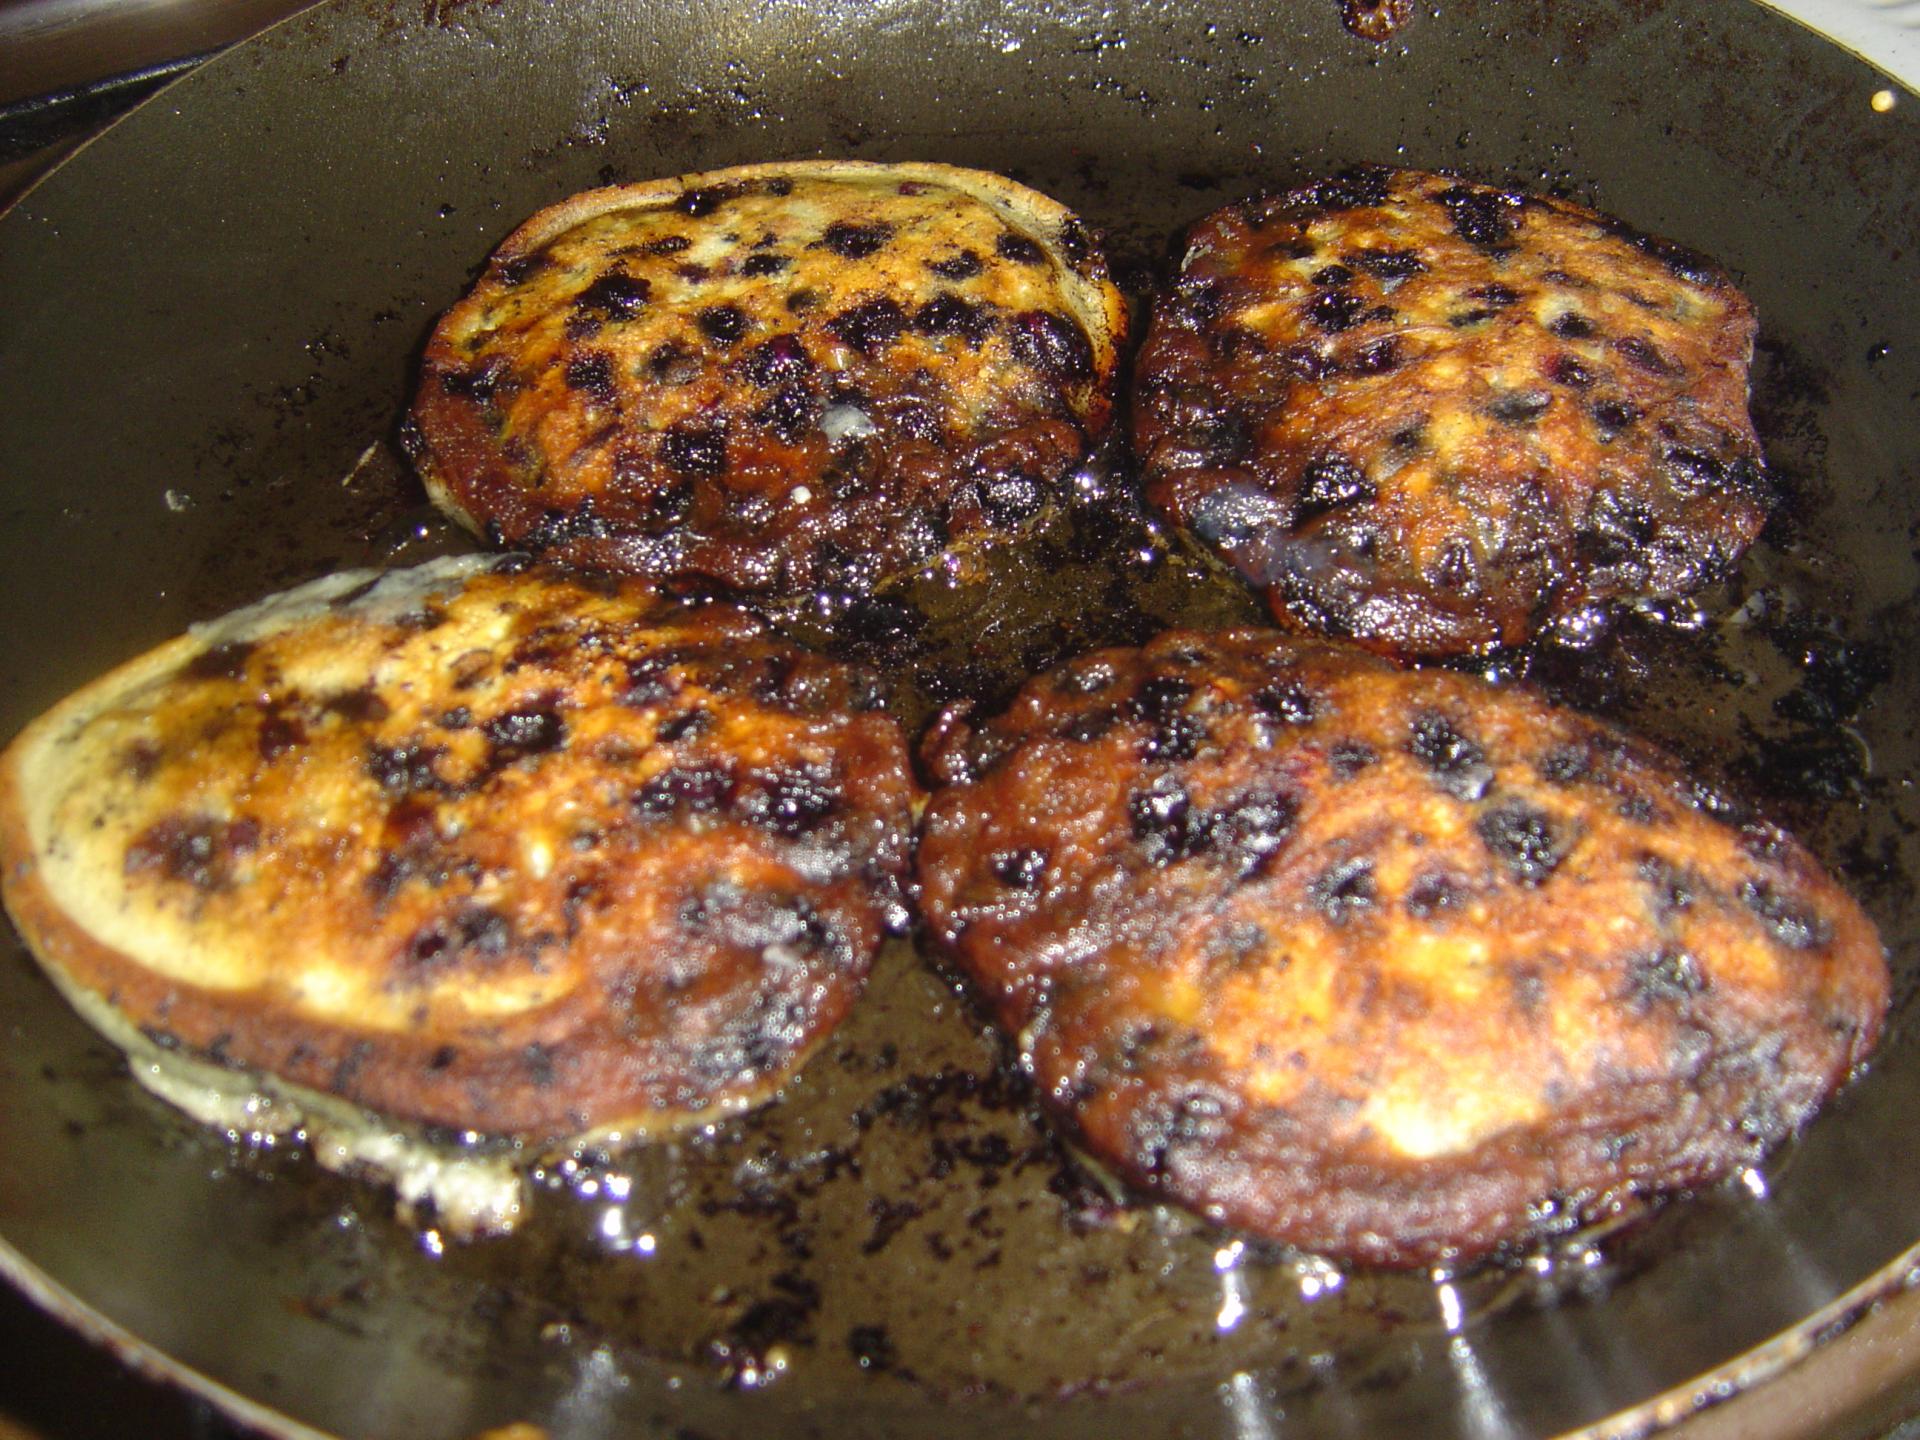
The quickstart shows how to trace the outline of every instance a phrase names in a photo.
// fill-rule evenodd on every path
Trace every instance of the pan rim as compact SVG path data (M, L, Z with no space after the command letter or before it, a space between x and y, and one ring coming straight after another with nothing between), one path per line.
M1847 1291L1784 1330L1696 1376L1595 1421L1546 1440L1646 1440L1785 1378L1813 1355L1847 1340L1883 1302L1920 1289L1920 1245L1918 1241ZM343 1440L337 1433L311 1427L214 1379L106 1316L41 1270L0 1235L0 1276L49 1316L111 1354L135 1373L172 1385L210 1403L228 1417L268 1434L272 1440Z

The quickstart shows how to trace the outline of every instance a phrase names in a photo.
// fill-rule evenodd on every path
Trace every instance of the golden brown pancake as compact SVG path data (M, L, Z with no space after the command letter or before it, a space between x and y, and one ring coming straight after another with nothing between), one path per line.
M89 685L30 726L0 760L0 848L6 905L35 955L92 1019L181 1055L407 1126L549 1142L591 1131L633 1134L708 1121L771 1095L856 999L884 931L902 928L914 788L905 747L872 676L797 649L733 606L673 607L644 582L529 567L524 557L465 557L395 573L333 576L199 628Z
M1056 202L995 175L940 165L786 161L588 192L539 213L507 238L472 291L443 317L429 344L408 440L435 502L479 534L571 562L653 576L693 576L758 594L861 593L952 548L1018 529L1041 512L1108 424L1125 310L1087 229Z
M1546 1228L1606 1214L1628 1196L1710 1182L1745 1164L1802 1123L1873 1047L1888 1000L1888 971L1873 925L1800 845L1644 744L1528 692L1442 671L1403 671L1348 646L1246 630L1165 634L1144 648L1095 652L1030 683L1004 716L937 734L930 761L945 782L927 806L917 862L927 925L984 996L1056 1114L1127 1178L1219 1222L1317 1252L1402 1267L1473 1257Z
M1265 594L1278 621L1402 657L1484 651L1574 620L1590 626L1610 603L1686 594L1728 573L1765 522L1773 496L1747 410L1747 369L1756 330L1752 307L1714 262L1578 205L1429 174L1371 168L1216 211L1191 231L1177 279L1159 302L1135 371L1134 434L1153 505L1213 547Z

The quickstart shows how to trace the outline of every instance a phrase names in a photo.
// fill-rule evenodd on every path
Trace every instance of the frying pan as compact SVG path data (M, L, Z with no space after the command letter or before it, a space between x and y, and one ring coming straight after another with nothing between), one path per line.
M8 733L73 686L193 620L332 567L412 560L461 543L426 515L392 441L425 330L519 217L585 185L792 155L939 159L1000 170L1061 197L1106 231L1122 279L1144 290L1181 225L1234 196L1372 158L1564 191L1719 256L1743 275L1764 316L1755 410L1790 501L1735 583L1700 604L1630 618L1592 651L1501 657L1490 663L1728 769L1840 870L1884 927L1901 995L1878 1060L1804 1135L1731 1184L1550 1243L1526 1262L1452 1276L1345 1273L1116 1198L1050 1133L964 992L905 942L888 949L854 1018L779 1104L711 1133L632 1153L547 1163L531 1220L514 1238L463 1245L398 1222L379 1190L322 1173L288 1148L202 1132L145 1095L11 944L0 960L0 1263L33 1296L279 1433L445 1438L524 1420L557 1435L1278 1435L1638 1435L1774 1374L1919 1274L1920 1049L1906 1003L1919 970L1915 522L1920 397L1920 101L1870 106L1886 79L1776 14L1735 0L1450 0L1379 47L1347 34L1334 4L950 0L625 0L621 3L333 0L204 65L79 154L0 221L0 729ZM968 591L906 594L823 641L888 667L910 724L947 696L1001 696L1024 672L1085 644L1255 616L1253 603L1204 561L1126 512L1125 457L1106 460L1107 503L1069 510Z

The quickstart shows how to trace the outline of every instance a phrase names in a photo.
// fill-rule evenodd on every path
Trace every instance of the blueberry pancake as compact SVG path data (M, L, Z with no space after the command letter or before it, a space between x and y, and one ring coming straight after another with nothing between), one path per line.
M940 788L926 809L917 864L930 931L978 986L1058 1115L1127 1177L1214 1220L1328 1255L1403 1267L1472 1257L1554 1226L1605 1214L1630 1196L1709 1182L1747 1163L1803 1122L1874 1046L1888 999L1888 970L1873 925L1798 843L1636 740L1530 693L1443 671L1403 671L1355 649L1262 631L1169 632L1142 649L1098 651L1030 683L1006 713L977 728L949 723L928 744Z
M1191 231L1177 279L1158 304L1135 374L1134 432L1153 505L1213 547L1261 590L1283 625L1342 637L1399 657L1474 652L1520 643L1569 618L1601 618L1609 602L1682 595L1728 573L1767 519L1772 495L1747 410L1747 370L1757 325L1751 305L1712 261L1581 206L1417 172L1367 169L1217 211Z
M868 675L795 649L731 606L670 607L642 580L577 577L510 557L466 557L384 575L359 572L328 578L201 627L92 683L30 726L0 760L0 847L6 903L23 937L58 984L170 1097L225 1125L231 1099L262 1096L329 1131L339 1159L410 1171L444 1210L459 1208L461 1188L426 1185L451 1162L428 1143L445 1130L552 1143L596 1131L635 1135L710 1120L770 1096L856 999L884 930L902 927L914 788L905 744Z
M995 175L940 165L788 161L583 193L532 217L502 244L473 290L444 316L431 338L406 440L434 501L477 534L574 563L649 576L693 576L757 594L854 593L1034 517L1108 424L1125 311L1088 230L1056 202Z

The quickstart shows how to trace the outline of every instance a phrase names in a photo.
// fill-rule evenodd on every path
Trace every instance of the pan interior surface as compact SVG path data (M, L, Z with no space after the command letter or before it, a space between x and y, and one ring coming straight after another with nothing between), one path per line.
M1880 1272L1920 1238L1920 1192L1893 1181L1919 1163L1920 1052L1906 1012L1920 958L1916 896L1916 529L1920 100L1874 109L1885 79L1777 15L1736 0L1458 0L1375 45L1343 30L1338 5L733 4L355 3L314 9L200 69L106 134L0 219L0 731L8 735L75 685L190 622L334 568L416 560L466 543L429 516L393 440L426 330L520 218L582 187L788 156L939 160L1000 171L1064 200L1105 233L1124 288L1143 296L1182 226L1235 197L1371 159L1566 193L1717 256L1742 277L1762 316L1755 419L1790 499L1735 581L1688 607L1630 617L1593 649L1502 657L1492 665L1728 771L1842 874L1882 927L1896 972L1897 1006L1878 1059L1808 1131L1737 1182L1463 1275L1372 1275L1241 1242L1171 1210L1124 1204L1050 1131L968 996L907 942L889 946L856 1013L777 1105L686 1141L544 1165L531 1218L516 1236L463 1245L395 1219L387 1196L272 1147L200 1131L134 1086L118 1057L66 1010L9 933L0 966L0 1238L93 1310L223 1385L328 1433L438 1440L524 1419L552 1434L1077 1434L1534 1436L1588 1424L1728 1362ZM970 585L912 585L826 629L797 615L791 629L886 668L908 724L961 695L997 704L1024 675L1091 644L1139 641L1165 625L1255 621L1260 609L1233 580L1131 512L1124 456L1089 468L1085 493Z

